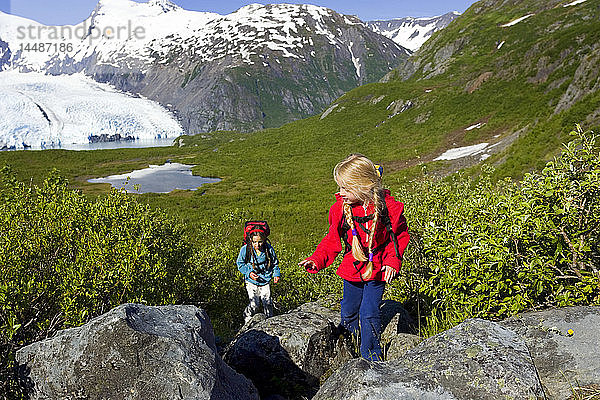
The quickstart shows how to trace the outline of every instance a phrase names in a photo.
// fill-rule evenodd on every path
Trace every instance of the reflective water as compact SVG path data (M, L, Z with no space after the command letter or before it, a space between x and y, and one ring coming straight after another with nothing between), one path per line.
M155 165L151 165L147 168L140 170L135 170L128 173L100 178L89 179L88 182L93 183L109 183L116 188L123 188L130 193L168 193L176 189L183 190L195 190L203 184L217 182L221 180L217 178L208 178L197 176L193 176L191 169L194 165L186 165L178 163L167 163L161 166Z
M158 139L142 140L126 140L120 141L79 144L66 144L59 147L60 149L71 150L99 150L106 149L129 148L161 147L171 146L175 138L156 138Z

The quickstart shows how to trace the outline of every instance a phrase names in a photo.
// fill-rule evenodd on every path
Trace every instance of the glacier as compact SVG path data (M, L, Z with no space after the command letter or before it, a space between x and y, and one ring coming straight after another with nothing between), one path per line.
M166 138L174 138L183 134L183 128L169 111L157 103L141 97L135 97L119 91L107 84L99 83L81 74L53 76L34 72L24 73L13 71L1 71L0 76L0 149L17 149L30 148L34 149L59 148L69 144L84 144L100 140L146 140Z

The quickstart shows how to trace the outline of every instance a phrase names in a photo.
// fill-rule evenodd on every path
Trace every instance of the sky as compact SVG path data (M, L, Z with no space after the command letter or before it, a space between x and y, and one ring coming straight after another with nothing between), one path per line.
M321 0L289 1L257 1L248 0L244 1L228 0L170 0L186 10L207 11L222 14L228 14L246 5L253 3L270 4L277 3L310 4L327 7L344 14L356 15L363 21L379 19L389 19L409 16L416 17L427 17L439 15L452 11L464 12L476 0ZM0 11L28 18L47 25L58 25L77 24L88 17L98 1L94 0L0 0ZM135 0L139 2L147 2L144 0Z

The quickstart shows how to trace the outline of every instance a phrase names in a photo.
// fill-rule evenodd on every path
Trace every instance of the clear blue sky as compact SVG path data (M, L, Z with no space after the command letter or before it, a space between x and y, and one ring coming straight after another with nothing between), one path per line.
M221 14L228 14L247 4L254 3L268 4L275 3L313 4L330 8L345 14L356 15L363 20L388 19L410 16L419 17L440 15L450 11L464 12L476 0L368 0L364 1L354 0L281 1L265 1L207 0L171 0L184 9L215 12ZM0 11L8 12L12 14L32 19L47 25L55 25L76 24L88 17L97 3L97 0L0 0ZM146 2L143 0L135 0L139 2Z

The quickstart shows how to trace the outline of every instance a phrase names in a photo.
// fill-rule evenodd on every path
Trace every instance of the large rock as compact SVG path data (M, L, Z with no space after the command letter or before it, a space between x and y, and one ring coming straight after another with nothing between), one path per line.
M298 311L308 312L316 314L326 319L331 322L336 326L339 326L341 322L341 316L339 308L339 301L336 305L337 309L333 309L325 305L320 301L305 303L298 307Z
M385 343L382 339L382 344L384 352L384 357L386 361L397 360L403 357L410 350L418 345L422 340L420 336L404 333L398 333L385 341Z
M566 399L580 388L595 387L600 383L600 357L598 357L598 343L600 343L600 307L571 307L528 313L500 322L505 326L521 335L529 349L547 395L549 399ZM572 337L569 333L570 328L573 332Z
M428 339L406 353L402 359L385 362L370 362L360 359L350 361L327 380L313 400L358 399L365 400L390 399L544 399L544 393L526 345L517 334L493 322L472 319Z
M381 344L384 354L385 360L389 361L398 359L404 356L406 352L414 347L423 340L416 334L418 329L415 321L404 308L401 303L391 300L384 300L380 308L382 329L381 340Z
M420 337L414 334L417 330L416 323L410 315L404 308L401 303L391 300L383 300L380 308L382 333L381 336L381 344L386 360L391 360L400 358L409 350L422 341ZM331 300L325 301L320 300L316 302L306 303L300 306L298 310L317 314L332 322L335 326L339 326L341 321L338 301L337 306L338 310L332 310L329 306L332 302Z
M381 316L382 336L384 339L388 336L392 336L396 334L413 334L418 333L418 325L401 303L393 300L383 300L380 307Z
M265 320L253 319L228 347L224 356L225 361L239 372L251 379L259 390L262 398L282 396L286 398L312 397L318 390L320 379L341 365L352 357L351 346L332 321L322 315L305 310L310 309L317 310L318 306L313 304L311 307L306 305L283 315L276 316ZM333 318L334 314L318 309Z
M173 306L151 307L135 304L124 304L80 327L61 331L54 337L22 348L17 354L21 378L27 387L32 399L128 399L132 400L211 399L258 399L257 391L250 381L227 366L216 352L214 334L207 315L204 311L193 306Z

